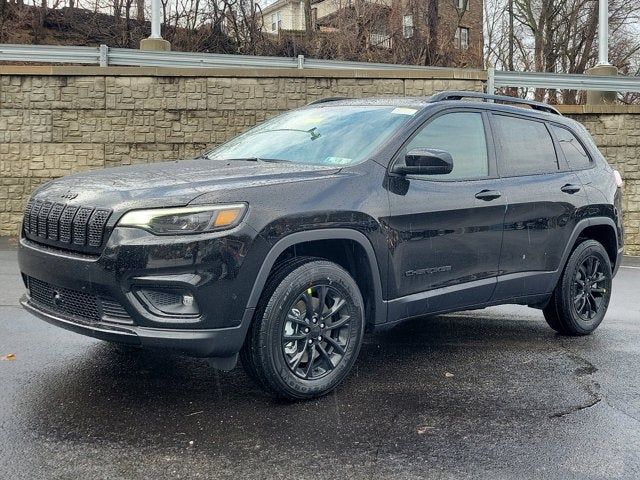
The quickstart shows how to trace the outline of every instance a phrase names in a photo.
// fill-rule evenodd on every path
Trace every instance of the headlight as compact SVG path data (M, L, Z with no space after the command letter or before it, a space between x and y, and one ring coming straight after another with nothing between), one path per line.
M145 210L134 210L126 213L118 222L118 226L141 228L158 235L164 235L198 233L229 229L239 225L248 206L243 203L238 204L211 206L201 206L151 209Z

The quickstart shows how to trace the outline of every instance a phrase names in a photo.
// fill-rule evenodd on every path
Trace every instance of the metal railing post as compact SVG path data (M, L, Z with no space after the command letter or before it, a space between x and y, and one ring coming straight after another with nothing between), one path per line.
M305 59L304 55L298 55L298 69L304 69L304 63Z
M99 63L100 67L107 67L108 65L108 52L109 48L107 45L101 44L99 47Z
M493 67L489 67L487 71L487 80L486 89L488 94L494 94L495 92L495 68Z

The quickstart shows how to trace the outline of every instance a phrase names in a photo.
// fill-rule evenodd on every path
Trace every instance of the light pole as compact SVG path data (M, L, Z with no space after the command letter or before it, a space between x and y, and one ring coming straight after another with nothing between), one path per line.
M151 0L151 33L149 37L140 41L140 50L167 51L171 49L170 43L162 38L161 31L161 13L162 5L161 0Z
M609 33L608 22L608 0L599 0L598 42L598 60L597 65L586 71L587 75L602 76L617 76L617 68L609 63L608 54L608 37ZM587 91L587 104L594 105L615 103L616 99L616 92L594 91Z
M160 26L161 22L160 17L160 12L161 4L160 0L151 0L152 11L151 20L151 34L149 38L157 39L161 38L161 31Z
M599 0L599 12L598 35L599 46L598 55L598 65L610 65L608 59L608 38L609 34L608 21L608 0Z

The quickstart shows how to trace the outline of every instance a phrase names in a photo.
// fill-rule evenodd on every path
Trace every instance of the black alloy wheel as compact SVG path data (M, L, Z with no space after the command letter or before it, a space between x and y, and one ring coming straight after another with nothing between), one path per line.
M270 276L258 306L241 352L242 363L250 377L267 392L279 397L292 400L309 399L327 394L346 378L358 355L364 333L364 302L357 284L351 275L343 267L327 260L311 257L296 257L280 264Z
M603 320L607 310L611 296L612 280L612 268L610 256L600 242L589 239L582 239L571 254L562 273L549 302L543 310L547 323L560 334L574 336L591 334Z
M342 361L349 342L351 338L349 323L351 317L346 309L347 301L336 288L325 284L321 284L306 288L293 303L287 315L287 320L284 325L282 340L283 353L288 366L295 375L302 379L313 380L323 377L333 370Z
M576 311L580 318L586 321L591 321L602 309L604 305L608 304L608 298L610 294L610 289L611 279L599 257L595 255L590 255L584 259L576 271L575 276L573 295L573 300Z

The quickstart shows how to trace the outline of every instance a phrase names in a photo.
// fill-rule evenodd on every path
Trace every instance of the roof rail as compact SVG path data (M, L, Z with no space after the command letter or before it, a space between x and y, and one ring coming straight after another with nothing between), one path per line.
M562 114L555 108L545 103L508 96L488 94L480 92L468 91L446 91L435 94L428 98L430 102L436 102L448 100L461 100L465 98L481 99L484 101L493 101L497 102L524 105L528 106L535 110L541 111L558 115Z
M344 100L348 100L351 98L347 97L324 97L326 98L321 98L311 102L307 104L307 106L311 105L315 105L325 103Z

